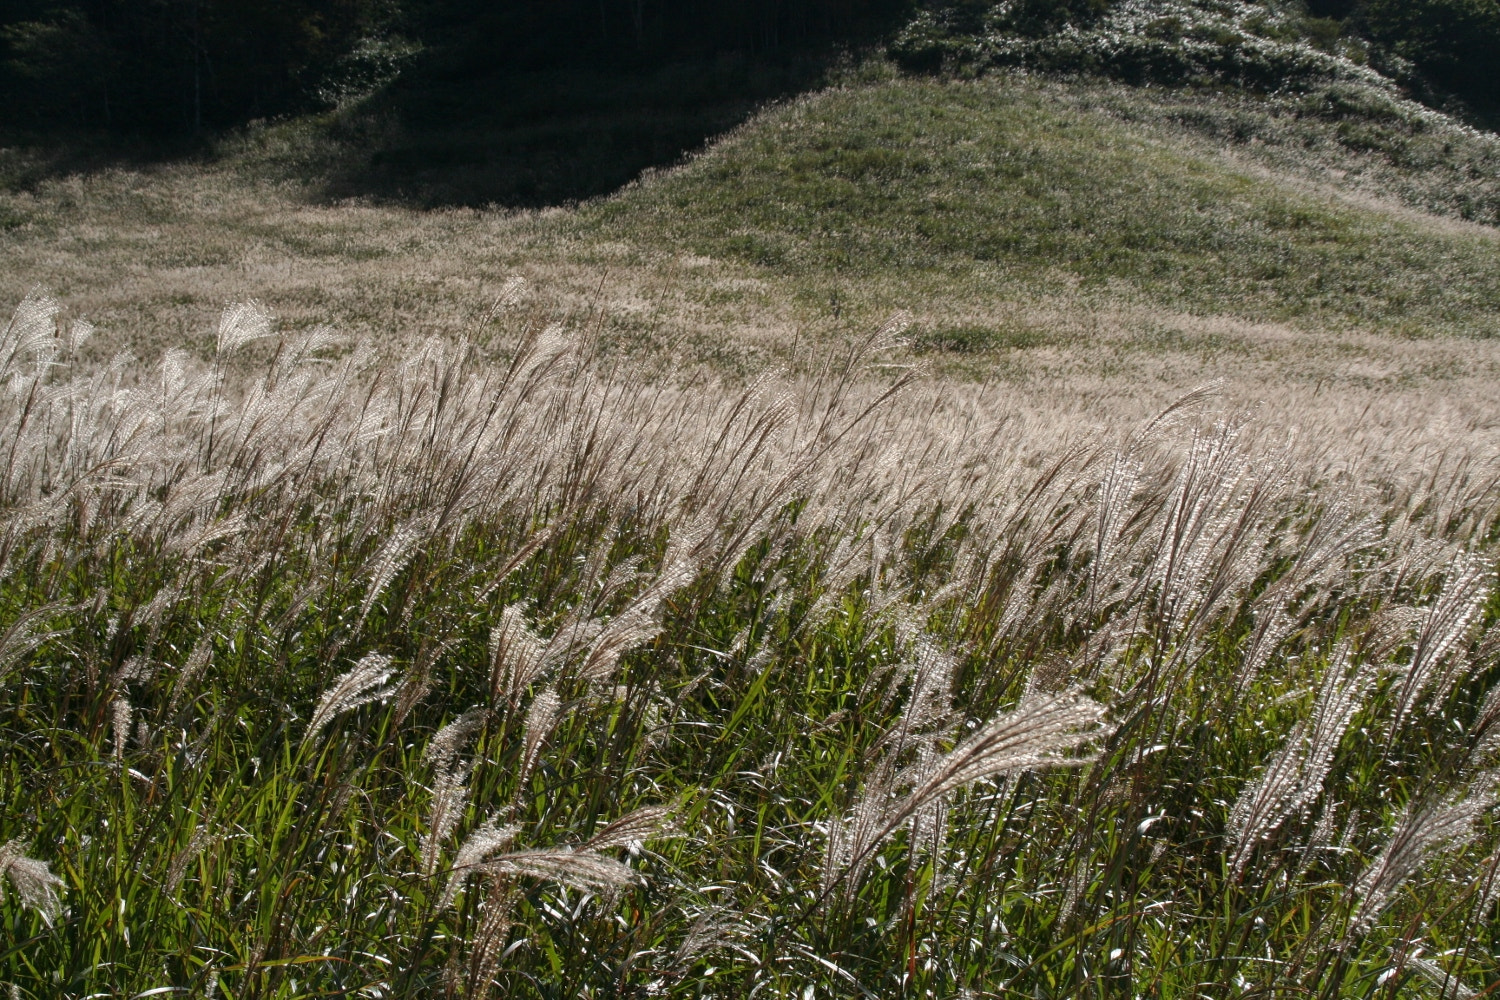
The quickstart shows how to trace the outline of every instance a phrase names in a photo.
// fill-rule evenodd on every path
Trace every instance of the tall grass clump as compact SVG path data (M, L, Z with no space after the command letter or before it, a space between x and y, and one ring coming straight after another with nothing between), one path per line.
M86 326L60 326L56 303L36 295L20 304L0 343L0 749L0 978L16 997L935 996L1455 995L1491 984L1500 844L1493 822L1500 721L1493 565L1497 470L1486 456L1360 460L1310 429L1288 444L1193 393L1148 424L1101 436L968 404L968 396L871 364L889 330L808 378L732 386L651 381L598 364L584 337L517 315L506 351L430 340L386 359L317 331L283 336L258 306L227 310L210 359L171 350L156 365L82 363Z

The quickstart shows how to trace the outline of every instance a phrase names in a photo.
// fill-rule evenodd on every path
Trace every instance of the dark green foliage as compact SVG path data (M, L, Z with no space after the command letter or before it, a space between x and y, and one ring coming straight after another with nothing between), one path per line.
M1225 85L1260 91L1301 90L1348 74L1349 66L1340 67L1306 47L1378 67L1423 99L1444 105L1453 94L1487 111L1500 103L1500 3L1495 0L1312 0L1301 7L1273 2L1233 5L1173 0L1124 8L1108 0L1020 0L1011 4L985 0L932 0L896 38L891 53L907 70L972 72L1017 65L1044 72L1099 74L1135 83ZM1113 12L1096 35L1064 28L1088 29Z
M9 123L37 128L64 126L158 133L185 132L305 107L312 87L352 52L357 42L389 20L385 0L95 0L9 0L0 7L0 96L7 98Z
M884 25L906 8L907 0L830 0L793 4L764 0L712 5L688 0L572 0L489 3L472 0L5 0L0 3L0 96L9 100L8 123L43 130L61 125L118 132L189 133L326 105L349 93L369 90L391 79L416 48L429 49L422 71L460 103L475 83L534 72L555 72L577 68L650 71L675 63L710 61L729 53L759 57L846 42Z
M444 47L444 59L452 70L493 74L499 71L556 69L561 66L657 66L667 63L716 58L726 53L765 55L860 38L885 27L911 9L911 0L805 0L794 4L775 0L735 0L713 4L699 0L517 0L499 4L484 0L407 0L408 14L426 41Z
M952 7L937 4L925 10L896 36L889 51L900 64L912 71L946 70L966 75L1015 66L1053 74L1103 75L1135 84L1226 86L1261 92L1308 89L1334 79L1361 75L1353 65L1333 57L1343 31L1339 22L1295 16L1280 8L1250 4L1224 5L1177 0L1123 7L1105 0L1027 0L1023 3Z
M1372 36L1412 63L1438 87L1492 108L1500 104L1500 3L1495 0L1368 0L1360 13Z

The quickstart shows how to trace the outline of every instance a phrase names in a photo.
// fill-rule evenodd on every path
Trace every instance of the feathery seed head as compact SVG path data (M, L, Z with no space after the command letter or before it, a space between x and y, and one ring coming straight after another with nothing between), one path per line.
M113 756L116 764L123 760L129 736L132 719L132 707L127 699L123 697L118 697L111 703L112 719L113 747Z
M672 807L658 805L642 807L608 824L582 846L588 850L597 851L615 847L633 847L650 840L674 835L671 825Z
M463 885L479 864L492 855L505 850L512 844L520 829L518 825L499 826L496 819L492 817L472 832L460 847L453 864L449 880L439 906L442 910L452 905Z
M1359 904L1351 920L1349 936L1362 934L1370 929L1401 887L1438 848L1458 846L1473 838L1475 822L1494 805L1493 777L1484 775L1470 794L1421 805L1409 805L1380 853L1367 867L1353 887L1353 893Z
M270 335L272 331L272 316L258 301L230 304L222 313L218 324L216 342L216 355L225 358L246 344Z
M423 758L438 771L447 770L468 739L482 727L489 711L482 708L472 708L439 730L425 749Z
M0 846L0 874L7 878L23 905L35 909L49 927L62 911L57 889L64 885L63 880L51 873L47 863L24 856L22 840L14 839ZM4 899L3 880L0 880L0 902Z
M532 877L550 880L575 888L594 890L604 890L637 884L641 881L639 874L625 864L586 848L550 848L508 853L483 863L481 869L491 875Z
M304 737L304 744L317 738L325 727L338 715L372 701L380 700L392 693L392 689L380 687L394 674L390 658L378 653L369 653L360 660L353 669L338 677L330 688L323 693Z
M499 624L490 632L489 645L491 668L491 696L497 701L502 698L514 705L526 688L540 677L545 667L545 645L527 625L520 604L507 605L501 612Z
M524 729L522 758L518 783L518 794L521 794L538 760L542 746L555 726L561 710L561 701L555 690L550 687L540 692L534 699L527 713Z

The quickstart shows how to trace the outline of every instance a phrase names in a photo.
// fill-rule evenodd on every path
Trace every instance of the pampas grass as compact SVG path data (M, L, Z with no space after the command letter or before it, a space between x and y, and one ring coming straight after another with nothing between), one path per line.
M887 366L879 335L808 377L767 375L747 385L650 379L605 361L565 327L505 306L502 350L428 340L385 357L318 332L283 335L258 307L226 311L214 359L82 367L50 298L25 301L5 333L0 538L0 814L5 878L0 976L33 996L137 995L204 988L243 998L308 996L935 995L1006 992L1059 997L1284 991L1331 996L1364 991L1393 961L1489 933L1497 843L1488 816L1496 714L1492 546L1500 504L1494 455L1348 446L1319 409L1291 442L1203 388L1154 419L1099 425L1019 410ZM1442 991L1500 976L1487 951L1445 953Z

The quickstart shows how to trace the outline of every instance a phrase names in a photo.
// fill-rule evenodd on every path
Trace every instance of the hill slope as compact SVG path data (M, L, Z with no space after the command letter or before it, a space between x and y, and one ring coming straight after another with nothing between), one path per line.
M263 298L291 325L331 322L351 334L401 339L414 333L472 332L508 274L529 275L542 310L598 310L607 344L644 356L678 355L746 369L865 333L898 308L914 314L913 348L976 376L1164 374L1169 383L1219 374L1329 381L1488 377L1500 308L1500 242L1495 229L1453 217L1494 199L1500 142L1469 129L1303 113L1287 101L997 77L967 83L898 78L879 65L859 79L765 111L692 161L574 210L421 212L369 203L320 203L318 184L297 179L327 134L300 124L249 132L215 161L12 184L0 200L9 268L0 293L12 300L41 283L105 327L107 344L163 338L204 345L216 311L229 299ZM10 173L22 178L23 153L9 153Z

